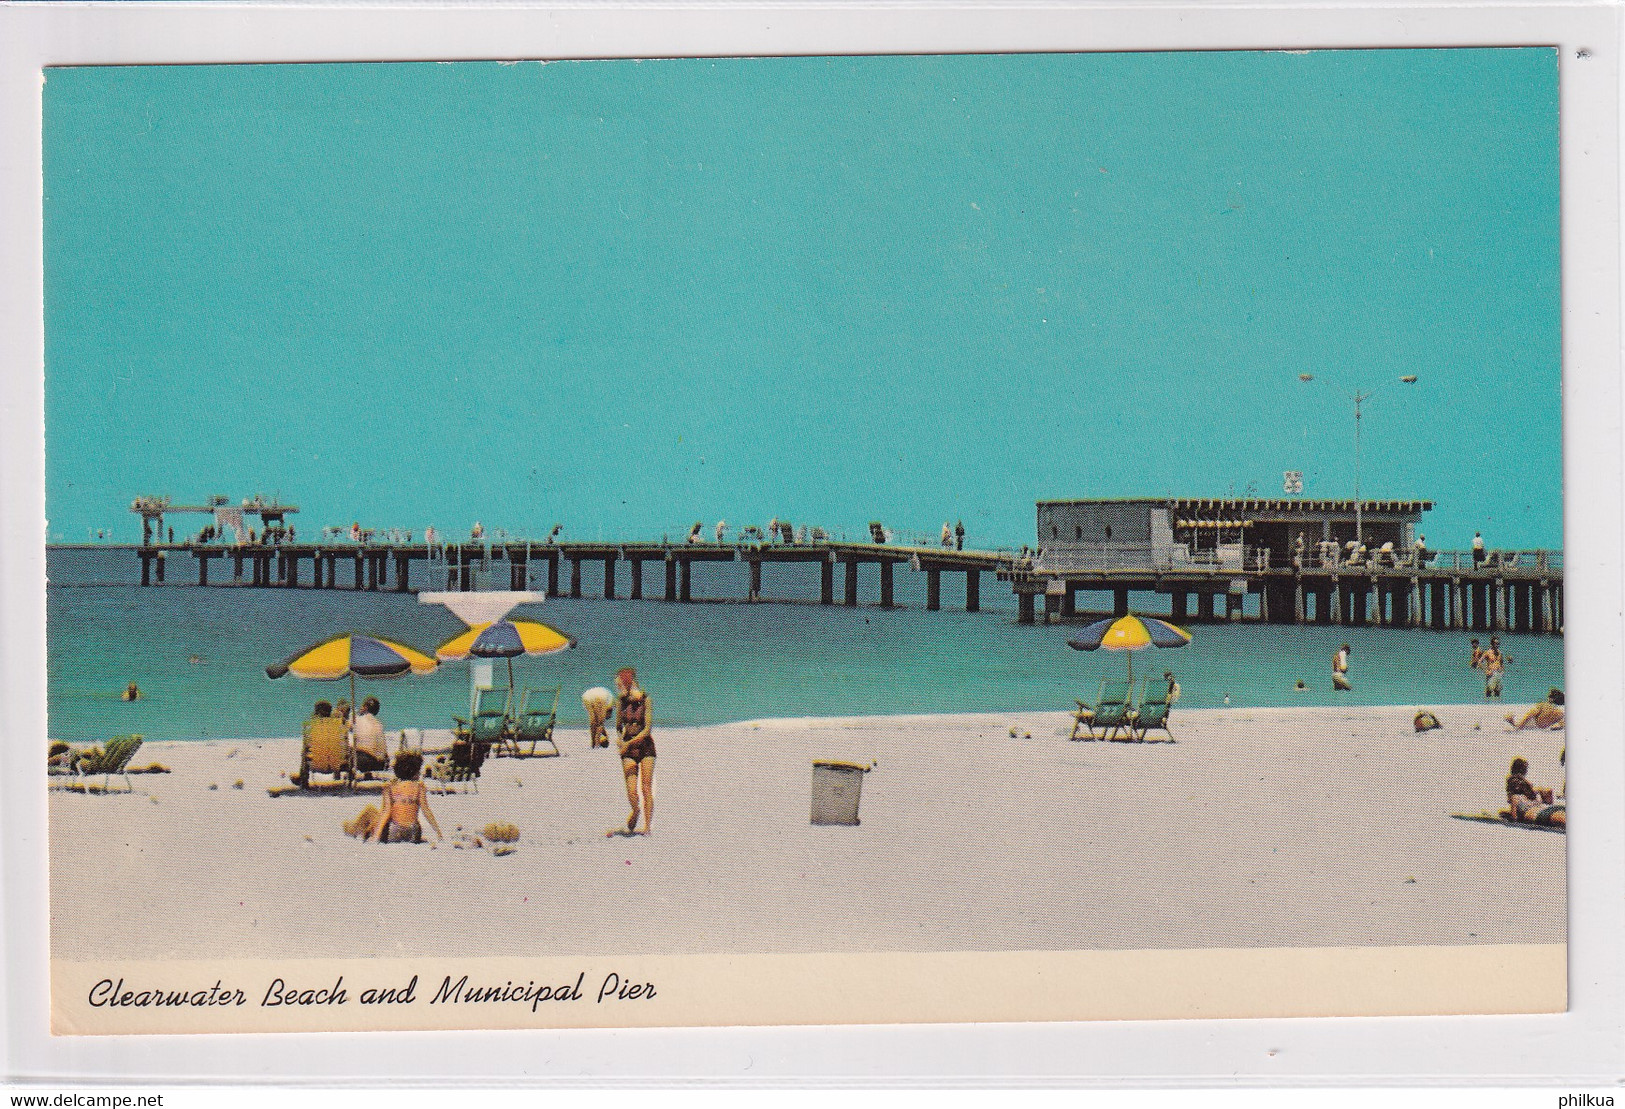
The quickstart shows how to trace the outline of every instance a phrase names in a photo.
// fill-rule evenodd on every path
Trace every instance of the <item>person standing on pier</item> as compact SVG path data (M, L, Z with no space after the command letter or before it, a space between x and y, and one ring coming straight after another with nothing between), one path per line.
M1334 654L1332 665L1332 683L1334 691L1352 691L1349 677L1351 648L1346 642Z
M948 523L944 522L942 526L940 540L941 546L945 548L951 548L953 543L952 530Z
M724 542L726 531L726 520L719 520L716 525L715 530L715 541L719 544Z
M964 542L966 531L964 526L962 520L956 521L954 532L956 542L955 549L961 551L964 549Z
M432 525L425 527L424 536L425 544L429 547L433 547L435 543L435 539L436 535L435 530Z
M1475 531L1471 547L1473 564L1476 567L1483 563L1487 557L1485 546L1483 539L1480 532Z

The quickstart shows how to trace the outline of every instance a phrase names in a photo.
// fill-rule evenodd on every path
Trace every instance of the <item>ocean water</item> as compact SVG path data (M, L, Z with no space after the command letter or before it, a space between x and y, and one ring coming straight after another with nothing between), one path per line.
M747 591L744 563L696 564L693 604L602 599L601 569L584 564L582 600L559 598L517 611L578 637L579 647L562 655L514 661L518 685L562 686L561 721L581 724L580 691L592 685L610 685L617 667L634 665L653 698L657 725L713 723L770 717L1060 710L1093 698L1102 679L1125 673L1124 655L1071 651L1068 625L1020 626L1008 586L982 575L982 613L964 613L962 576L944 574L941 612L925 610L925 576L899 567L895 577L898 609L880 610L876 568L863 568L859 609L815 605L819 577L815 565L765 566L764 593L799 603L729 604ZM152 741L296 735L314 700L348 696L348 684L266 679L264 667L331 635L353 629L388 636L429 651L463 629L456 616L407 594L199 587L179 583L193 574L191 559L177 558L169 585L140 588L137 559L128 551L51 550L48 557L47 628L49 734L75 742L138 731ZM1184 707L1311 704L1444 704L1481 700L1482 679L1467 667L1469 634L1389 629L1196 624L1189 647L1135 653L1135 676L1173 670L1182 684ZM381 700L386 727L446 727L468 707L468 664L448 663L431 676L359 683ZM1505 634L1507 704L1532 702L1563 682L1562 638ZM1352 645L1353 693L1332 695L1330 656L1343 641ZM126 704L117 695L133 679L146 697ZM646 567L645 591L658 594L662 575ZM616 580L623 599L630 579L623 566Z

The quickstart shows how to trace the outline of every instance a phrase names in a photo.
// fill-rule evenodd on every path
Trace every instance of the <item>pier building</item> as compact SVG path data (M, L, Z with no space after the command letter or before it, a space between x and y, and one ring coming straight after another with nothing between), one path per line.
M1159 598L1136 606L1139 611L1165 611L1173 621L1255 620L1264 622L1421 627L1558 633L1563 625L1561 551L1440 552L1421 545L1420 522L1432 502L1375 500L1131 498L1038 501L1036 554L1019 559L1006 576L1017 594L1020 621L1066 619L1081 615L1080 596L1100 595L1110 600L1091 611L1127 614L1133 593Z

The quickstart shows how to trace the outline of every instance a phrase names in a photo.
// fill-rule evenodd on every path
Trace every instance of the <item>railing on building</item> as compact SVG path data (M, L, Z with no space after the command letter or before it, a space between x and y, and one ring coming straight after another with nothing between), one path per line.
M1270 549L1239 544L1222 544L1215 548L1190 549L1184 546L1156 547L1149 544L1076 544L1041 550L1030 567L1018 565L1017 570L1041 574L1150 571L1155 572L1191 571L1238 572L1264 570L1270 565Z

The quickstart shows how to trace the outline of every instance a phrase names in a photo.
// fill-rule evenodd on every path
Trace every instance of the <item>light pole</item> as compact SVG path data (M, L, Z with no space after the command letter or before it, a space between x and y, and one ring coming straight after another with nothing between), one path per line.
M1361 392L1357 391L1351 392L1338 386L1340 391L1353 402L1354 409L1355 433L1355 459L1354 492L1356 523L1356 543L1363 546L1363 510L1361 498L1360 481L1362 458L1361 428L1363 403L1375 395L1376 390ZM1405 375L1399 378L1400 383L1415 384L1418 380L1417 375ZM1300 373L1299 382L1308 383L1314 381L1314 375L1309 373Z

